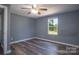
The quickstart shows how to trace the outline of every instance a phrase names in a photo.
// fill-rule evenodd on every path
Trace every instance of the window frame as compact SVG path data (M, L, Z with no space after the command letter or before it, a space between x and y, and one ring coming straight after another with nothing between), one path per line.
M50 17L52 18L48 18L48 35L58 35L58 17ZM57 34L52 33L54 34L49 34L49 27L52 27L50 26L49 25L49 21L55 18L56 18L57 18Z

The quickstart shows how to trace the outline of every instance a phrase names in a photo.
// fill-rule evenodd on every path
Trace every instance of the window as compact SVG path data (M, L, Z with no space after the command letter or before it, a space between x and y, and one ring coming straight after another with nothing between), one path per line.
M52 18L48 19L48 34L57 35L58 33L58 18Z

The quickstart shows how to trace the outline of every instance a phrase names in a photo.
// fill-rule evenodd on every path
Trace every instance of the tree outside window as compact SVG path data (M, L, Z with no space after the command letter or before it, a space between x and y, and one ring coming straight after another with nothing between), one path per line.
M58 18L52 18L48 19L48 34L57 35L58 33Z

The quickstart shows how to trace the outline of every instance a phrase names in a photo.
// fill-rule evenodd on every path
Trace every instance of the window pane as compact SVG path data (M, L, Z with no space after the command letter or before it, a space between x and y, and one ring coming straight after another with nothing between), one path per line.
M58 33L58 18L52 18L48 20L48 34L53 34L57 35Z

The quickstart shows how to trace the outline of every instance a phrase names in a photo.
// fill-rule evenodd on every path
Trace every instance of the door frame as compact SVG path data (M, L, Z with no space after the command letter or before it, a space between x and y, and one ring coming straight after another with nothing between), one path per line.
M8 27L7 29L8 25L8 7L3 5L0 5L0 8L3 8L4 10L4 19L2 20L4 20L3 24L4 22L3 27L4 25L3 29L4 27L3 32L3 42L4 40L3 45L3 50L4 54L7 54L7 33Z

